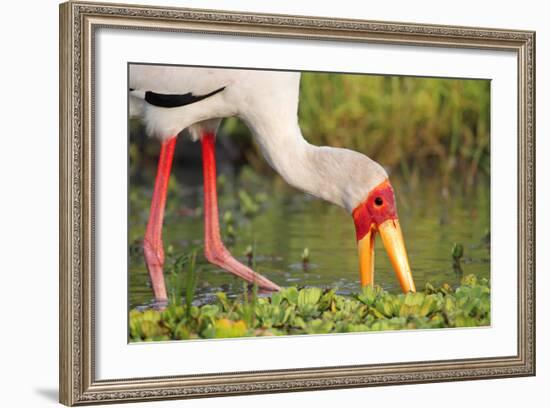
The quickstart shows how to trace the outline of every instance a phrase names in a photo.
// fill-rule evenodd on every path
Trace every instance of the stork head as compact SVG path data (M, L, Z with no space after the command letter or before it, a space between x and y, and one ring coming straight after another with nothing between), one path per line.
M361 286L373 285L374 277L374 251L375 235L379 233L386 251L400 283L403 292L416 291L409 264L401 230L397 215L394 191L389 181L386 177L383 181L371 188L366 197L353 209L352 214L354 220L359 254L360 274Z
M380 234L385 248L404 292L415 291L415 286L413 280L397 215L394 193L386 171L380 164L361 153L346 148L318 147L307 144L298 147L305 150L306 160L289 161L287 166L276 166L276 168L290 170L279 172L293 185L346 209L353 216L359 253L361 286L371 285L374 281L374 249L375 235Z

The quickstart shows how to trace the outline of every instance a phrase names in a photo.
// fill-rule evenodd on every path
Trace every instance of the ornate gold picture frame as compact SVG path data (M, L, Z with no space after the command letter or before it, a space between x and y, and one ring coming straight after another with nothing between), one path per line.
M235 12L76 2L67 2L60 7L60 401L67 405L154 400L325 389L526 376L535 375L535 33L530 31L445 26L244 13ZM97 188L95 177L95 101L94 88L96 31L102 28L156 32L193 33L283 39L319 40L339 42L408 46L423 46L513 52L517 57L517 181L517 256L517 280L517 352L512 355L497 355L489 357L360 365L352 365L232 372L155 377L96 379L95 264L95 192ZM492 143L499 143L497 136Z

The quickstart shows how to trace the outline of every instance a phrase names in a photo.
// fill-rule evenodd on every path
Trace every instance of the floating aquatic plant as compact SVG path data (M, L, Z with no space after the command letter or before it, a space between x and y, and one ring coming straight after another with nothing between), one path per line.
M164 310L131 310L130 315L130 340L134 342L190 339L337 333L392 330L486 326L490 324L490 288L487 279L478 280L474 275L468 275L462 279L461 285L454 289L447 285L436 288L428 283L422 292L403 294L392 294L378 286L367 286L355 295L338 295L335 289L305 288L288 287L267 297L259 297L255 287L250 294L246 289L240 298L230 299L222 292L217 293L215 302L199 306L193 305L189 300L192 293L186 294L186 304L171 304ZM191 261L188 271L193 269Z
M309 263L310 257L310 253L309 248L305 247L303 251L301 256L302 260L302 263L305 264Z
M238 195L240 202L240 209L242 213L246 216L251 217L257 214L260 209L260 205L244 190L239 190Z
M223 215L223 219L226 225L233 225L234 223L234 217L232 212L228 210L229 211L225 211Z
M451 254L453 259L453 269L456 274L460 276L464 275L463 274L463 271L461 261L463 257L464 253L464 246L460 243L455 243L453 246Z
M456 243L453 245L452 252L452 257L455 263L459 263L464 254L464 246L460 243Z
M254 255L254 251L252 245L248 245L243 253L244 256L246 256L248 265L252 267Z

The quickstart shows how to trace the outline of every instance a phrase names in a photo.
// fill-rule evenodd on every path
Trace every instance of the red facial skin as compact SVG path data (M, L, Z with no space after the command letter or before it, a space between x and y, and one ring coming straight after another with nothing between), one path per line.
M357 241L361 240L372 228L376 229L377 226L388 220L397 219L397 214L395 204L394 191L389 181L387 179L371 190L366 200L361 203L353 210L352 215L354 219L356 230L356 235Z

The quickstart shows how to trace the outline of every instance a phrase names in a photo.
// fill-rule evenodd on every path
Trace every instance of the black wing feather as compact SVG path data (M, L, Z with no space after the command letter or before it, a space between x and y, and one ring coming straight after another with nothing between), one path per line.
M168 108L172 108L179 107L187 105L203 100L220 92L226 88L224 87L218 89L207 94L201 95L195 95L191 93L181 94L164 94L156 93L152 91L145 91L145 101L150 104L159 107Z

